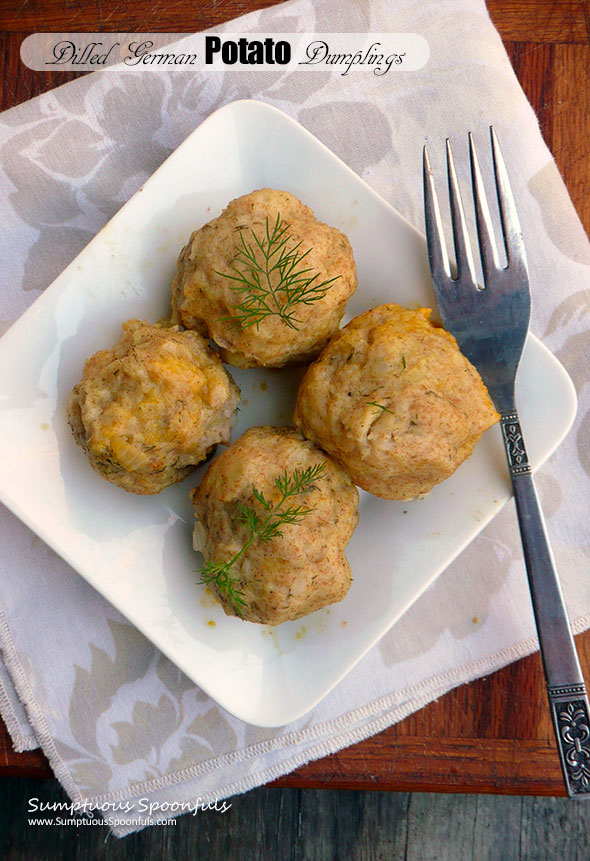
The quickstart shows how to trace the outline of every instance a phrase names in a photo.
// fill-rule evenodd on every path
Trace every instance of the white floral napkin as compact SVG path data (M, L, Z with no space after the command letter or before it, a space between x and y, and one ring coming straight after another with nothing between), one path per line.
M468 129L483 135L491 122L499 132L514 184L531 263L534 304L532 329L563 362L577 384L580 406L576 426L537 479L575 630L590 626L590 523L585 502L590 498L590 374L586 328L590 306L590 247L482 0L451 0L435 5L416 0L295 0L231 23L233 31L292 32L417 32L428 40L432 54L428 65L418 72L394 75L263 72L190 73L100 73L85 77L0 115L1 172L0 177L0 325L6 330L166 157L212 110L236 98L251 97L272 103L299 120L420 229L423 223L418 157L426 138L438 146L449 133L464 142ZM278 730L251 727L223 712L13 515L3 508L0 519L1 621L0 709L18 751L41 746L72 801L101 808L113 818L113 831L120 836L144 826L149 803L155 818L178 814L178 805L212 802L240 793L387 727L455 686L491 672L537 648L513 508L510 504L334 691L307 716ZM457 150L460 171L465 171L465 146Z

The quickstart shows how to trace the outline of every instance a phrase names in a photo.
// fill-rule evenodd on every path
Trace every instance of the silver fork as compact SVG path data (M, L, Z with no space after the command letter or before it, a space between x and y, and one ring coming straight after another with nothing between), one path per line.
M528 330L530 314L529 277L522 234L505 166L494 129L490 127L494 172L507 265L500 267L492 225L472 135L468 135L477 231L484 283L482 289L477 285L473 258L450 145L447 139L448 181L457 275L452 278L428 153L424 146L424 191L427 241L435 293L443 325L455 336L462 351L477 368L498 410L513 488L550 706L567 795L576 798L590 798L590 708L560 584L531 472L515 402L515 379Z

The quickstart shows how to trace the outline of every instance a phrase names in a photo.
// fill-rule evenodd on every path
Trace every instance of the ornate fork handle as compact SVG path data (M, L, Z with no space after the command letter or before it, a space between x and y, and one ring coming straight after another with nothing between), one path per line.
M542 656L550 705L564 778L569 797L590 797L590 707L565 605L564 599L533 480L517 411L513 409L501 412L501 425L513 486L527 572Z

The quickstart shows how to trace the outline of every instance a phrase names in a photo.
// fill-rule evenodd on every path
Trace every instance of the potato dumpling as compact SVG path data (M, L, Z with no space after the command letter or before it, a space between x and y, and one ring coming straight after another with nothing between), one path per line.
M454 337L429 321L430 309L408 310L393 303L377 307L354 318L328 346L307 371L301 382L297 397L294 422L304 435L328 452L346 468L356 484L377 496L389 499L409 499L427 494L432 487L450 476L471 453L481 434L497 421L499 416L476 369L460 351Z
M70 395L67 412L73 434L86 453L93 469L105 478L125 490L139 494L154 494L182 479L221 442L228 444L240 391L224 368L218 356L198 333L178 331L178 327L160 328L134 319L123 324L123 337L113 348L99 351L86 361L82 378Z
M346 236L336 229L318 221L311 210L290 193L264 188L234 199L219 216L194 232L180 254L172 288L173 321L210 337L220 348L223 360L238 367L276 367L313 359L338 329L347 301L357 286L356 268L350 244Z
M358 492L348 475L332 460L293 428L252 427L209 466L201 484L193 493L195 516L194 546L204 554L205 563L230 564L228 573L234 591L240 598L240 604L232 602L221 580L209 582L227 615L240 615L244 620L274 625L303 616L342 599L348 591L352 577L344 551L358 521ZM247 508L262 523L290 507L302 507L306 513L280 526L279 533L266 540L255 539L239 558L234 559L252 535L244 513ZM307 474L320 475L280 506L282 495L280 479L293 481Z

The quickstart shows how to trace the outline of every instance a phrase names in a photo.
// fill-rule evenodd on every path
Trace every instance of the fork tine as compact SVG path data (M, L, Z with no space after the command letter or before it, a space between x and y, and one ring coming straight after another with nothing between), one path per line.
M508 264L520 262L527 268L526 256L521 228L505 165L498 140L493 126L490 126L490 133L497 194L500 211L504 244Z
M454 164L450 142L447 137L446 143L448 180L454 243L457 268L458 280L463 281L468 271L473 288L477 288L474 263L466 224L465 217Z
M426 235L432 276L435 283L445 277L450 281L451 273L435 187L434 181L426 146L423 147L423 171Z
M469 146L472 180L473 193L475 208L476 222L484 281L484 285L489 282L491 274L499 268L499 262L490 213L474 143L472 133L469 131Z

